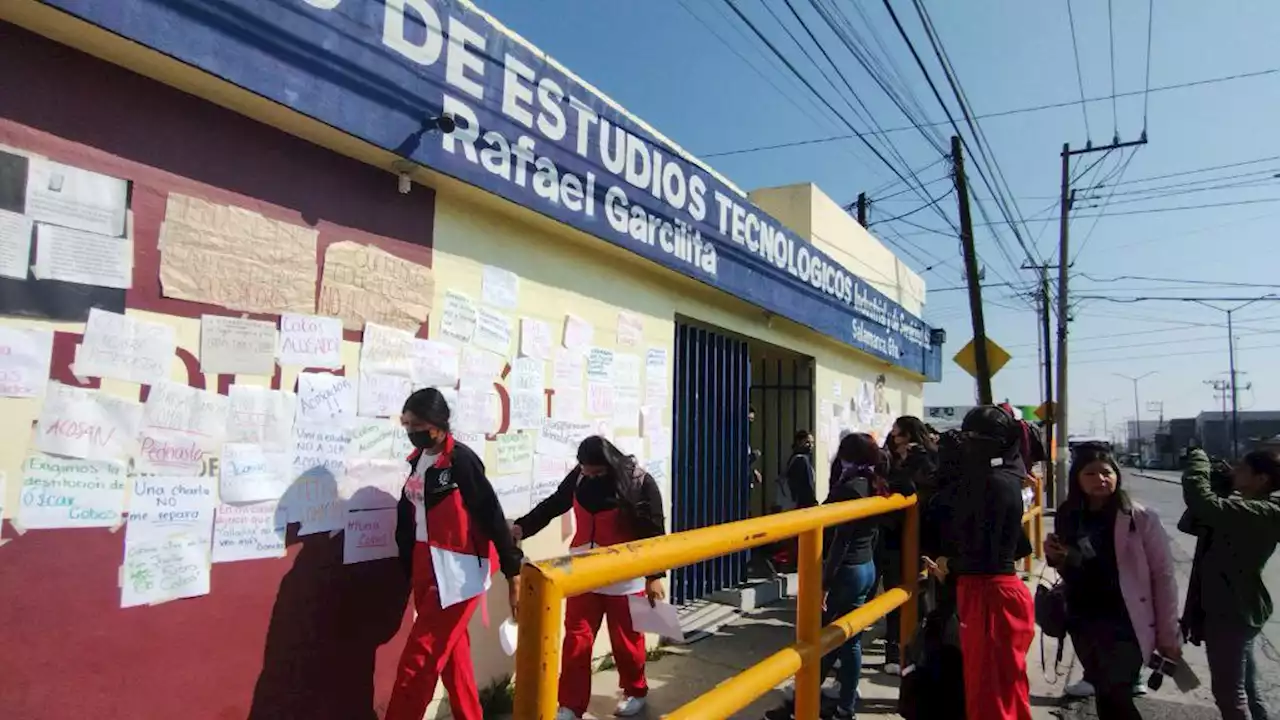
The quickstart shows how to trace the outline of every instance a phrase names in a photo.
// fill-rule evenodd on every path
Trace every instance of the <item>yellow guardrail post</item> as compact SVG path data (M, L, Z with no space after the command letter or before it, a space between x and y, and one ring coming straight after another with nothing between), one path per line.
M1033 545L1036 557L1039 559L1044 559L1044 528L1043 524L1045 511L1044 510L1044 481L1038 477L1035 490L1035 505L1039 510L1036 516L1034 524L1034 536Z
M796 627L797 643L801 645L817 645L822 629L823 566L822 559L823 528L815 528L800 534L798 555L799 585ZM819 715L821 680L818 662L807 662L802 665L795 677L795 716L797 720L817 720Z
M516 689L514 703L515 717L525 720L553 720L558 710L558 680L560 669L560 634L562 622L564 596L536 564L525 564L520 575L521 596L520 600L516 665Z
M901 578L902 586L908 593L908 597L900 610L900 619L899 646L900 652L905 652L912 639L918 623L920 570L919 527L920 508L918 503L907 507L904 511L902 542Z

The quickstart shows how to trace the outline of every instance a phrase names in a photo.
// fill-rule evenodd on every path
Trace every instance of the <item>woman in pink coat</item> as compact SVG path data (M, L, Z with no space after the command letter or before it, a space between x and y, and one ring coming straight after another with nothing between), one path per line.
M1048 538L1045 549L1049 564L1058 569L1066 585L1069 624L1078 657L1095 688L1099 720L1141 720L1133 699L1134 680L1155 650L1171 660L1180 657L1177 588L1168 538L1156 513L1131 501L1121 487L1120 468L1107 447L1085 446L1075 452L1070 470L1068 497L1055 514L1055 533Z

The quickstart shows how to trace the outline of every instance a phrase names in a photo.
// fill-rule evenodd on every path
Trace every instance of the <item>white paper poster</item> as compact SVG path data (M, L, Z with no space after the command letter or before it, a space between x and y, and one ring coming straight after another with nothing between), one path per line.
M520 355L541 360L550 360L553 345L552 332L549 324L541 320L526 317L520 319Z
M485 433L465 433L456 431L452 433L455 441L463 444L470 448L483 461L486 459L488 443Z
M31 262L30 255L30 246L34 221L23 215L0 210L0 276L26 280Z
M587 380L599 382L613 382L614 351L608 349L593 347L588 352L586 360Z
M460 354L457 347L440 341L421 339L414 339L411 375L414 387L455 387L459 380L459 366Z
M275 370L276 330L274 323L226 316L203 315L201 319L201 371L213 374L272 376Z
M576 461L560 457L538 454L534 459L531 505L535 507L539 503L554 494L564 480L569 471L576 467Z
M283 450L291 442L297 397L292 393L260 387L235 384L231 386L228 397L230 409L227 426L226 442L258 444L274 450Z
M216 563L285 557L286 553L287 512L274 501L266 501L257 503L220 505L216 511L211 562Z
M288 456L278 452L271 452L258 445L242 443L228 443L223 446L220 467L220 499L227 503L238 503L280 499L288 489L291 478L288 465Z
M142 415L141 404L99 391L63 385L55 381L49 381L44 402L36 430L36 448L46 453L92 460L123 460L133 455L137 445L137 437Z
M546 396L542 390L534 391L520 390L510 392L510 416L509 429L516 430L537 429L546 418Z
M513 309L518 306L519 286L519 278L515 273L501 268L485 265L482 272L482 299L484 303L500 308Z
M216 455L225 438L229 403L227 397L171 382L163 382L152 387L143 409L143 426L138 433L139 447L135 462L135 471L143 473L181 475L198 475L207 457Z
M462 347L460 374L460 379L463 385L490 385L500 376L506 364L506 359L502 356L492 352L471 346Z
M495 443L497 455L495 473L499 475L510 475L530 472L537 433L509 432L497 436Z
M292 365L307 368L340 369L343 365L341 355L343 336L343 322L341 318L287 313L281 314L278 357L280 365Z
M445 295L441 315L441 322L440 327L442 335L461 343L470 343L474 336L477 323L477 314L476 307L470 298L463 294L453 291L447 291Z
M638 389L641 385L642 361L638 355L622 353L618 353L614 355L613 366L613 381L617 386L621 387Z
M350 512L347 517L344 532L344 565L395 557L399 554L395 537L397 515L395 507L384 509L376 509Z
M655 434L648 436L649 456L651 462L669 460L671 456L672 438L672 429L668 426L662 426L657 430Z
M588 321L571 314L566 314L564 324L562 344L565 349L584 351L591 345L594 337L594 328Z
M348 459L345 464L345 472L339 484L339 494L341 499L345 501L348 511L395 508L400 498L402 490L408 474L407 465L404 460L354 460Z
M528 513L532 506L532 474L529 469L517 474L495 476L491 480L506 518L513 520L517 519Z
M614 425L616 430L623 431L637 431L640 423L640 398L638 389L633 387L619 387L614 388Z
M556 387L581 388L583 383L583 376L586 365L586 356L570 350L556 349L553 366L553 383Z
M128 289L132 286L133 254L133 241L126 237L114 237L40 223L36 225L37 248L32 273L37 279L50 279L85 285L122 289Z
M496 407L498 398L497 393L488 387L476 388L469 387L464 384L458 393L457 404L453 409L453 424L457 432L478 433L489 433L496 429L498 422Z
M30 157L29 161L25 205L26 214L36 221L112 236L124 235L126 214L127 183L123 180L55 162L39 157Z
M512 322L509 316L480 307L478 311L478 321L474 341L477 346L506 357L510 350L512 335Z
M178 535L163 540L126 543L122 576L121 608L158 604L168 601L207 595L210 590L211 538L191 535Z
M627 312L620 312L618 316L617 335L617 346L622 347L638 347L643 340L643 317Z
M42 329L28 329L9 327L0 327L0 397L37 397L44 392L49 379L54 331Z
M371 323L366 323L362 341L360 357L360 368L362 372L403 376L407 378L411 375L414 349L414 335L406 331Z
M125 465L116 462L79 460L32 455L23 464L21 489L15 523L26 529L116 527L122 523L126 489Z
M567 459L575 458L578 448L582 441L592 434L592 424L585 422L553 421L545 422L540 429L536 445L536 451L539 455Z
M351 429L343 424L337 424L325 422L297 422L294 428L294 452L292 460L292 472L294 478L311 477L332 481L336 488L344 474L348 448L352 435Z
M656 436L662 434L662 417L663 413L661 407L649 406L647 405L640 408L641 424L641 432L642 436L647 438Z
M403 461L407 453L399 456L395 453L398 435L406 435L398 420L376 419L364 419L350 423L349 427L350 437L346 451L346 457L349 464L353 460L395 460L400 462L403 469Z
M666 404L670 391L667 350L662 348L649 348L646 354L645 365L645 401L652 405Z
M636 458L637 463L643 466L645 462L643 439L637 436L613 437L613 442L624 454Z
M209 477L137 477L134 481L133 491L130 499L125 539L126 543L163 540L174 535L190 535L209 539L212 534L215 509L218 503L217 478Z
M615 412L615 389L612 385L601 382L590 382L587 387L587 396L586 403L588 415L595 417L603 416L612 418Z
M303 536L311 534L336 531L344 529L347 512L345 502L340 498L337 482L326 473L322 475L312 474L299 479L286 496L285 502L289 507L293 521L300 523L298 535Z
M551 398L551 418L560 421L581 421L584 416L584 391L580 388L573 388L561 387L556 388Z
M362 417L398 417L408 396L412 391L412 384L410 379L404 376L366 373L362 372L360 376L360 383L358 401L358 414Z
M349 418L356 415L356 389L351 380L345 377L326 373L311 373L303 372L298 375L298 419L311 421Z
M77 352L74 371L76 375L116 379L145 384L154 384L169 378L176 347L175 332L173 326L136 319L119 314L91 308L82 342Z

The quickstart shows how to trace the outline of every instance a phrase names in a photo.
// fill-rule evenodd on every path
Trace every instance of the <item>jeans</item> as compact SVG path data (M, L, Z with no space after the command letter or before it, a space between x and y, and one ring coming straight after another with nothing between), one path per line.
M1258 692L1256 681L1256 664L1254 656L1254 643L1259 630L1239 623L1209 619L1205 623L1204 638L1211 679L1211 689L1218 708L1224 720L1268 720L1270 716Z
M1098 720L1141 720L1141 715L1135 705L1133 694L1134 681L1144 664L1144 659L1126 612L1117 617L1089 618L1073 618L1069 631L1073 645L1084 669L1084 679L1094 685Z
M828 590L827 609L822 616L825 625L865 604L873 589L876 578L874 561L854 566L843 566L838 569ZM840 684L839 708L852 713L857 702L862 660L861 631L834 651L823 657L820 670L821 678L827 677L838 658L841 664L836 677Z

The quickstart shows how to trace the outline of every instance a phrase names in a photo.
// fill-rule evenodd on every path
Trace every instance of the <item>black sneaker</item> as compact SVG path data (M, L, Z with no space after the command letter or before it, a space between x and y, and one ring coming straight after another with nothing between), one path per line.
M764 716L766 720L794 720L794 705L792 701L787 701L780 706L772 710L767 711Z

